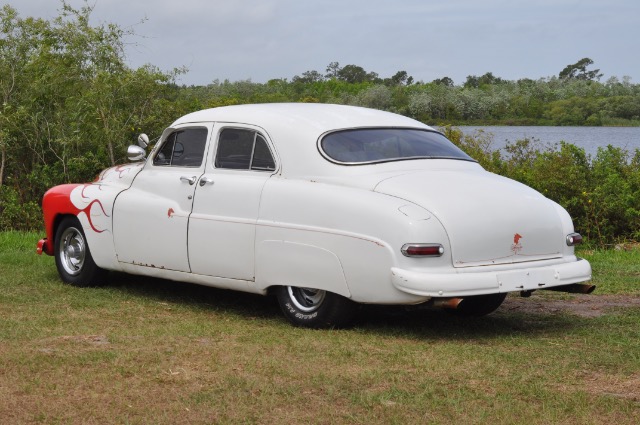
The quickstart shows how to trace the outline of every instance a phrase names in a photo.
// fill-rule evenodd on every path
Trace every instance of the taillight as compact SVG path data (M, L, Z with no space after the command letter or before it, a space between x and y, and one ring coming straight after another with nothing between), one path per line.
M582 237L579 233L572 233L566 236L566 243L568 246L572 246L580 244L584 241Z
M402 246L401 250L402 254L408 257L440 257L444 252L444 247L440 244L427 244L413 243L409 243Z

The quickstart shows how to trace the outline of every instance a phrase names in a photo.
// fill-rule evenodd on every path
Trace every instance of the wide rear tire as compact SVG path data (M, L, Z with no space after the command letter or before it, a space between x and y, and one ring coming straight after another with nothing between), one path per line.
M67 216L62 220L57 229L55 237L54 247L54 251L56 266L61 279L66 283L80 287L97 286L106 283L107 271L97 266L94 261L83 230L78 219L72 216Z
M337 294L326 291L309 288L286 286L281 286L274 289L279 304L286 318L296 326L312 328L340 328L349 325L355 316L356 306L351 300Z

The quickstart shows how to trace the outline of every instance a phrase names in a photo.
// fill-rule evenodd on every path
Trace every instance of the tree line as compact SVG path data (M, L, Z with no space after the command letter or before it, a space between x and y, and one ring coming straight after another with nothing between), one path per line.
M541 125L640 126L640 85L631 83L630 77L612 77L600 83L598 70L577 71L569 65L570 70L555 76L536 79L505 80L488 72L480 76L470 75L461 85L455 85L451 78L445 77L426 83L414 80L406 71L400 71L388 78L383 78L356 65L347 65L341 68L336 61L329 65L334 71L323 74L317 71L307 71L290 79L274 79L264 83L255 83L248 80L231 82L217 80L207 86L183 87L183 95L199 100L203 106L253 102L292 101L351 104L396 112L430 124L487 125ZM576 63L593 62L588 57Z
M290 78L274 79L267 82L216 80L207 85L187 86L175 83L185 68L163 71L150 64L134 69L127 65L124 45L131 32L111 23L91 25L91 6L74 9L63 1L59 16L50 20L21 16L9 5L2 6L0 13L0 229L32 229L41 226L40 201L44 192L53 185L68 182L91 181L102 168L126 161L125 148L143 131L153 138L159 136L166 125L185 113L204 108L245 103L286 102L318 102L356 105L396 112L435 126L466 124L589 125L640 125L640 85L631 83L629 78L610 78L605 82L600 81L602 75L589 57L568 65L555 76L536 79L505 80L488 72L480 76L471 75L459 85L447 76L429 82L417 81L403 69L388 78L353 64L343 66L332 61L323 72L310 70ZM636 237L632 231L617 229L599 236L603 241ZM639 161L627 154L624 164L637 174ZM536 188L536 181L550 176L520 177ZM507 173L506 165L493 169L488 161L481 160L492 171ZM580 166L593 167L591 159ZM552 155L541 151L533 156Z

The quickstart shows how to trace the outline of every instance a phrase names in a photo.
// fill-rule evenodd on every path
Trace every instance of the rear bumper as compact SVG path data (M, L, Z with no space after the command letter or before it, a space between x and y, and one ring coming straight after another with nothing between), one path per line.
M461 272L453 269L451 273L434 273L418 272L395 268L391 268L391 277L394 287L401 291L415 295L434 297L457 297L498 293L544 289L588 281L591 277L591 267L588 261L578 258L574 261L533 267L520 267L516 269L510 269L500 268L491 270L481 267L468 268Z

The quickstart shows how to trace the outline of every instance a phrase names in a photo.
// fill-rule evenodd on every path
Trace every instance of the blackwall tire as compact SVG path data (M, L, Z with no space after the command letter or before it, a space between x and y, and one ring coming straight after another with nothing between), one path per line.
M337 294L322 290L290 286L280 286L275 289L276 297L285 317L295 326L314 328L341 328L349 325L355 316L356 306L351 300Z
M56 265L59 275L63 282L80 287L97 286L102 285L106 282L107 272L96 265L93 259L83 230L77 217L67 216L60 223L55 234L54 251Z

